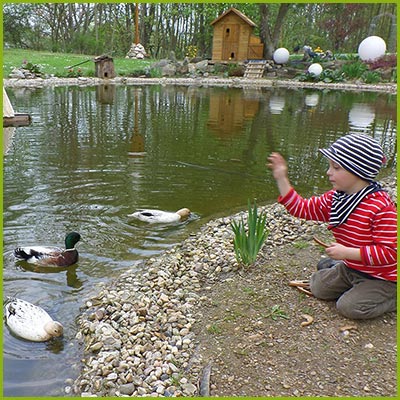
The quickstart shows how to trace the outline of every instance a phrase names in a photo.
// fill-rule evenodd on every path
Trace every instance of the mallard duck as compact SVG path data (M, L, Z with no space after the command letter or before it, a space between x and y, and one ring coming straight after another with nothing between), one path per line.
M158 210L148 209L138 211L128 215L130 217L132 217L148 223L173 223L182 221L187 219L191 213L188 208L183 208L175 212L171 212Z
M54 247L37 246L27 247L19 247L14 250L14 256L19 260L24 260L30 263L42 266L56 266L65 267L74 264L78 261L78 252L75 246L76 244L81 238L80 234L76 232L69 232L65 239L65 249Z
M63 327L61 323L54 321L44 309L28 302L17 298L8 298L5 304L5 312L4 312L6 323L12 332L18 336L27 340L38 342L46 341L54 337L60 337L63 333Z

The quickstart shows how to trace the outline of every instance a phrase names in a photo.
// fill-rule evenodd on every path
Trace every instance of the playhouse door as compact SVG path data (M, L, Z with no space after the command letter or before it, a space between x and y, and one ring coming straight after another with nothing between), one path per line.
M240 24L227 24L223 26L222 50L222 60L228 60L232 61L237 60L239 47L239 36Z

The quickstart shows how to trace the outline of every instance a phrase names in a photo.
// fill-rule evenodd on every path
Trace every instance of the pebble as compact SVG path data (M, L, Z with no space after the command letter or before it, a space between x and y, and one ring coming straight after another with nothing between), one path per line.
M77 318L79 331L75 339L83 343L85 353L81 362L79 376L72 382L65 383L65 394L87 397L112 397L119 393L124 396L163 396L168 397L198 396L197 379L185 377L185 369L189 366L202 370L201 357L194 357L195 345L192 329L197 320L192 313L193 306L207 305L208 297L198 296L198 291L221 279L221 272L234 274L242 268L236 260L233 245L233 234L230 224L232 220L247 219L247 210L234 215L210 221L181 243L157 257L146 259L140 267L140 273L135 269L128 270L110 284L99 286L97 294L93 298L85 299L81 315ZM326 227L310 221L300 221L290 216L281 205L275 203L258 208L267 213L267 228L270 232L265 245L268 251L263 253L264 258L273 257L273 248L297 240L311 241L316 232L324 232ZM290 389L290 384L282 381L283 388ZM290 233L290 237L282 233L283 228ZM373 348L373 344L367 344L365 348Z

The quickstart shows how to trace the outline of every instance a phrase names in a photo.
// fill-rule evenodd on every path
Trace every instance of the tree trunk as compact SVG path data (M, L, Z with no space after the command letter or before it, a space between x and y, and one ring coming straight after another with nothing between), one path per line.
M264 45L263 57L266 59L272 59L273 52L277 48L285 16L289 10L290 4L286 3L280 4L278 14L274 26L272 26L272 22L270 20L270 5L265 3L259 4L260 14L260 38Z

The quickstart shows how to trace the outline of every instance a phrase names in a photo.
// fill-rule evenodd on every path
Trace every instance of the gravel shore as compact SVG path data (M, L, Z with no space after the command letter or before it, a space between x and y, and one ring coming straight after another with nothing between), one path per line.
M65 391L67 395L110 397L115 396L189 396L210 395L214 396L255 395L279 396L296 395L391 395L396 395L396 331L395 314L358 326L337 316L333 307L314 299L312 304L304 305L304 295L287 286L291 262L295 273L305 273L304 265L292 261L301 258L301 248L308 257L310 250L305 244L310 244L314 235L327 240L327 233L324 225L296 219L287 214L281 205L274 203L259 208L267 213L267 224L270 234L255 265L246 271L235 259L230 224L232 220L248 216L245 212L208 222L199 231L159 257L146 260L139 270L126 271L111 284L99 286L96 296L87 300L78 321L79 331L75 338L85 348L80 375L75 381L67 381ZM311 314L310 308L324 316L308 333L301 332L313 341L314 355L297 353L294 362L304 359L305 364L311 365L307 379L299 365L293 370L285 370L289 352L271 351L287 340L287 347L299 346L306 339L293 334L299 331L299 303L304 314ZM366 371L365 351L371 353L380 347L376 340L383 340L383 354L371 355L370 360L383 358L384 363L369 361L373 369L370 376L379 377L372 382L365 380L359 371ZM246 311L235 311L231 308L244 296L266 290L264 298L252 297L246 303ZM352 360L350 347L357 340L351 334L366 335L367 341L362 351L355 346L353 351L360 354L358 360ZM328 348L335 358L322 379L317 364L313 365L311 358L328 363ZM344 326L339 345L337 333L321 334L325 327L329 327L336 318ZM396 201L396 177L392 176L382 182ZM255 367L268 359L269 381L260 385L258 378L265 375L265 371ZM350 374L344 378L343 363L336 358L343 351L341 358L357 376ZM326 380L335 382L334 392L331 386ZM249 287L237 290L245 282ZM314 245L311 252L321 251ZM273 305L268 314L268 301ZM236 361L229 357L240 354ZM251 360L247 367L244 358ZM232 292L224 292L233 285ZM253 314L251 322L246 318ZM291 336L282 337L292 331ZM225 369L231 367L229 374Z
M381 92L397 94L397 83L372 84L358 83L336 83L314 82L303 82L292 80L284 80L263 78L259 79L253 79L237 77L225 78L214 76L209 77L185 78L141 78L117 77L113 79L106 79L82 77L78 78L50 78L44 79L40 78L32 79L4 79L3 84L5 88L10 87L25 87L38 88L52 86L94 86L107 84L126 85L169 85L192 86L216 86L245 88L249 87L260 88L270 88L274 87L293 88L304 88L319 89L365 91Z

